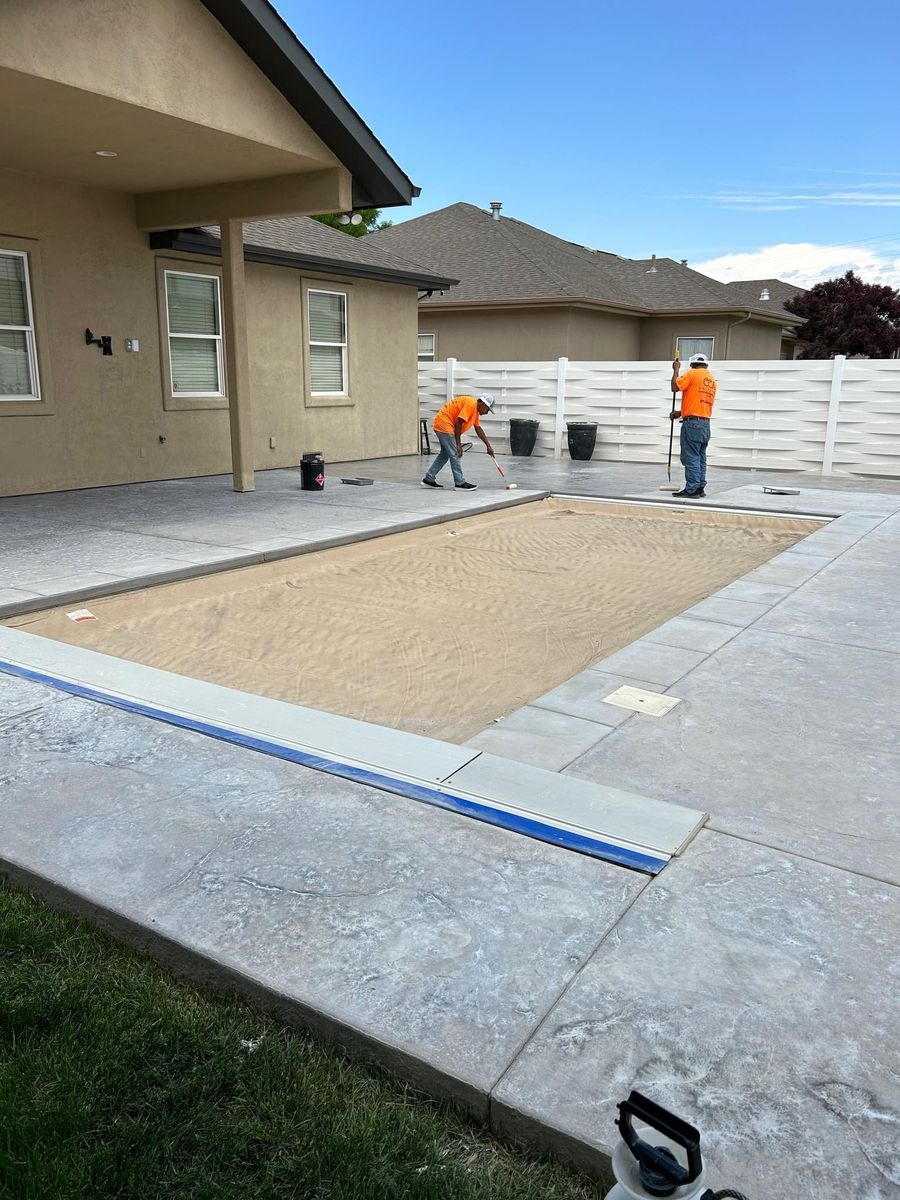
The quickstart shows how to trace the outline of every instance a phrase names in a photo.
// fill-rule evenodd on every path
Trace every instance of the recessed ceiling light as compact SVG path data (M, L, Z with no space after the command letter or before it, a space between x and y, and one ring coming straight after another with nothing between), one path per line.
M117 156L117 152L112 150L99 150L94 153L98 156L111 158Z

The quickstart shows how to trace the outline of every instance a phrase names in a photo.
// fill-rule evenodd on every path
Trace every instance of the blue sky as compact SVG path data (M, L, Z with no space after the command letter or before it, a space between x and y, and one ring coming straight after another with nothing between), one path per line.
M803 283L855 265L866 278L900 282L900 6L896 0L862 0L854 6L829 0L756 0L755 4L687 3L673 21L673 5L658 0L560 0L554 3L454 0L450 4L387 0L376 5L349 0L333 7L299 0L274 0L282 16L423 192L411 210L385 213L396 221L462 200L484 206L497 198L504 212L567 238L629 256L684 257L724 279L779 274Z

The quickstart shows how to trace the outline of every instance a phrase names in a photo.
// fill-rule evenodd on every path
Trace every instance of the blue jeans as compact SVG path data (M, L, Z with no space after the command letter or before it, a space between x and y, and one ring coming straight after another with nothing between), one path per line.
M705 488L707 468L706 452L710 437L710 422L708 418L694 418L683 420L680 435L681 460L685 471L685 491L695 492Z
M456 440L454 435L435 431L440 447L440 451L426 473L426 478L434 480L439 472L449 460L453 477L454 484L458 485L466 481L456 449Z

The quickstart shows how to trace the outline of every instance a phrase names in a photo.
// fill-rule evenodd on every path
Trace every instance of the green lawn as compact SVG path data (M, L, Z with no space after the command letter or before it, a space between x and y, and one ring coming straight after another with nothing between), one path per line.
M0 886L0 1196L5 1200L98 1200L108 1197L162 1200L489 1200L597 1200L598 1190L559 1167L514 1154L476 1129L452 1106L429 1102L376 1071L352 1064L338 1052L283 1027L237 1002L207 997L76 920L54 914L35 898Z

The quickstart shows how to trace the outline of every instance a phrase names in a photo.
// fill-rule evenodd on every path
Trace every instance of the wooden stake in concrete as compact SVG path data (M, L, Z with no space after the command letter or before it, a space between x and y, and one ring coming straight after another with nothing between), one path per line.
M233 489L239 492L255 490L251 409L250 404L245 280L242 225L241 220L222 220L221 225L221 242L224 302L224 332L232 455Z

